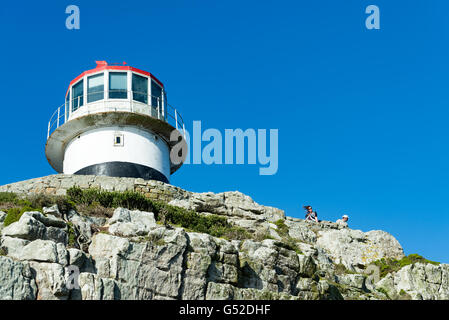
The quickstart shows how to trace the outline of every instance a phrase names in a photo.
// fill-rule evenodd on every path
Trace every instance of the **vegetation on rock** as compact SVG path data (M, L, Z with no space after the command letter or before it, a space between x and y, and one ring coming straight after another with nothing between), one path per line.
M68 246L71 247L75 247L76 245L76 232L75 230L72 222L68 222L67 224L68 242Z
M158 201L154 201L147 198L141 193L130 191L119 192L115 191L108 191L97 189L82 189L78 187L73 187L67 190L67 198L76 205L87 207L91 212L100 207L105 209L122 207L126 209L153 212L158 222L165 224L182 227L189 231L209 234L216 237L221 237L227 239L245 239L252 237L245 229L234 226L228 223L226 218L215 215L201 215L194 211L174 206Z
M379 260L374 261L373 263L380 268L380 276L381 278L387 275L388 273L395 272L408 265L420 262L421 263L427 263L435 265L439 265L441 263L437 262L431 261L417 254L411 254L399 260L395 259L388 258L388 259L383 258Z
M0 210L5 211L7 214L3 225L7 226L19 220L24 212L37 211L42 212L42 208L56 204L61 212L66 213L72 208L74 208L74 204L69 201L65 196L50 196L43 194L39 194L26 197L20 197L16 194L7 192L0 192Z
M287 249L292 250L298 253L298 254L302 254L302 253L298 246L297 241L290 237L289 233L289 229L287 225L286 226L285 221L284 219L280 219L275 222L275 224L277 227L276 232L277 230L278 235L282 238L282 242L279 245Z

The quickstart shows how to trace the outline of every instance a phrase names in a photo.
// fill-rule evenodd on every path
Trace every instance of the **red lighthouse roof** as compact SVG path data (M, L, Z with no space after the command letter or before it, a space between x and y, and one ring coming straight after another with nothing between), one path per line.
M82 78L86 75L94 73L105 70L123 71L127 71L129 70L149 77L159 84L162 87L164 87L163 83L156 78L155 76L150 73L146 71L142 70L129 66L126 65L126 62L123 63L123 65L110 65L105 61L96 61L97 65L96 68L85 71L78 76L70 82L69 88L80 79Z

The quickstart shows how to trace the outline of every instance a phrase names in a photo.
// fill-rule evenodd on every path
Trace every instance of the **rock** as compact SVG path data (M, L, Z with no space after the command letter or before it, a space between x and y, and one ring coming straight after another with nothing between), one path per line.
M176 199L171 200L169 204L200 212L205 212L222 215L245 218L251 220L256 220L274 222L280 219L284 219L285 215L284 211L276 208L264 206L258 204L248 196L236 191L215 194L211 192L203 193L190 193L188 198Z
M79 278L80 296L77 297L83 300L112 300L120 298L117 285L114 280L101 278L94 274L90 273L80 273Z
M309 278L313 277L317 269L317 266L315 262L312 257L308 255L298 254L299 268L299 272L300 276L306 277L310 277Z
M67 281L64 268L61 264L55 263L41 263L33 261L30 264L38 289L38 293L37 300L64 300L68 299L69 295L69 291L67 287L66 288Z
M101 233L94 235L91 243L89 248L89 252L95 260L98 257L102 257L110 259L120 254L125 254L130 246L130 241L124 238L113 236Z
M78 249L72 248L68 248L70 249L67 249L69 257L69 261L68 265L70 265L77 266L81 272L95 273L95 269L91 256L82 251Z
M68 244L68 235L65 228L63 229L56 227L49 226L51 227L47 227L43 239L48 240L54 241L54 242L66 245Z
M59 210L58 205L54 204L56 205L54 205L50 207L44 207L43 209L43 213L48 216L48 215L52 215L59 218L62 218L62 215Z
M343 229L338 230L327 230L319 231L319 236L317 240L316 245L326 250L329 254L335 264L342 264L347 268L353 271L360 270L360 266L365 266L376 260L383 258L387 258L400 259L404 256L402 248L395 238L388 233L381 231L372 231L365 234L359 230Z
M30 240L40 239L44 238L45 232L46 232L46 228L44 224L30 215L26 211L21 217L18 221L13 223L6 227L2 231L2 235Z
M399 242L390 234L384 231L378 230L374 230L365 233L365 234L370 245L374 248L372 253L370 252L366 253L366 260L375 260L382 258L382 257L379 258L378 255L383 255L383 257L390 257L396 259L400 259L404 257L403 249Z
M37 212L26 212L22 215L21 219L24 216L30 216L41 222L47 227L65 228L66 226L66 222L61 219L51 215L46 216L41 213L36 211Z
M240 285L247 288L252 288L280 292L284 292L288 294L294 294L297 278L300 271L300 264L298 255L295 251L286 249L278 246L276 241L272 240L265 240L261 242L255 242L251 240L245 240L242 244L239 252L239 256L241 272L241 276L239 280Z
M68 214L68 220L73 224L76 229L80 234L80 241L84 243L89 243L91 238L92 238L92 221L86 217L80 215L76 212L74 210L70 210Z
M50 215L47 217L39 212L26 212L20 217L19 221L13 223L6 227L2 231L2 235L12 237L28 240L44 239L62 243L66 245L68 240L66 230L65 232L66 224L64 221Z
M66 217L70 222L68 227L56 206L44 208L44 214L37 212L25 212L19 221L3 228L0 240L0 299L81 299L85 300L188 299L265 299L449 299L449 266L418 263L409 265L378 280L366 271L372 261L384 258L402 259L403 249L394 237L383 231L361 232L330 221L312 222L285 216L284 211L259 204L241 192L205 193L193 193L161 182L130 178L118 178L95 176L55 175L0 187L0 191L28 194L38 193L65 194L71 186L119 191L128 190L140 192L152 200L168 202L172 205L196 211L203 216L221 215L232 225L244 228L253 239L227 240L209 235L156 224L154 213L118 208L110 219L81 215L71 209ZM69 268L77 267L80 273L78 278L79 288L69 289L69 279L73 279ZM72 236L75 229L77 249L67 247L68 232ZM0 228L6 215L0 211ZM279 227L278 219L283 221L287 228Z
M0 223L1 225L4 221L7 215L5 212L1 211L0 212Z
M52 241L46 240L42 240L38 239L29 243L23 247L19 257L20 260L25 260L43 262L57 263L63 265L63 266L67 265L67 252L64 245L59 243L57 244Z
M344 299L337 287L329 282L329 281L322 279L318 282L317 288L319 293L320 299L327 300L342 300Z
M121 208L117 208L114 212L113 217L108 220L109 227L109 231L111 234L125 236L143 236L147 234L152 229L158 226L154 217L154 214L150 212L135 211L131 211L127 209Z
M225 284L210 282L207 289L206 298L208 300L281 300L298 300L298 297L293 296L283 293L279 293L266 290L260 290L248 288L237 288L232 286L228 284Z
M335 281L340 284L358 289L363 290L364 290L365 286L365 276L364 276L360 274L347 274L343 275L339 275L335 277Z
M308 278L299 278L297 283L296 286L296 291L298 292L298 296L300 299L309 300L315 300L319 299L318 285L317 282L312 279Z
M33 277L32 272L28 263L16 261L8 257L0 256L0 300L32 300L36 299L37 293L37 287Z
M375 285L377 289L382 289L387 292L390 298L395 299L407 298L407 295L410 299L419 300L445 300L449 299L449 265L445 264L437 265L419 263L405 266L398 271L383 278Z
M212 263L212 260L216 255L218 249L218 245L210 235L198 233L188 233L188 248L186 256L186 266L184 284L182 292L182 299L189 300L204 300L206 294L208 270Z
M109 269L109 277L117 281L119 285L120 296L132 299L145 299L150 298L156 293L160 296L171 298L180 297L182 280L180 276L183 272L183 265L185 250L187 246L187 239L185 231L181 229L170 230L165 228L159 228L149 232L149 237L152 241L141 243L131 242L124 238L103 234L96 234L93 238L89 250L95 261L101 260L103 266L98 273L105 275Z
M303 222L299 222L288 220L286 220L285 223L289 229L289 236L293 238L302 242L313 243L315 243L317 238L316 234L309 228Z
M18 238L15 238L6 236L2 236L0 240L0 248L4 251L6 255L20 261L20 257L23 249L26 245L30 243L30 241Z
M98 226L102 226L109 220L104 217L98 217L92 216L94 217L86 217L89 222L94 225Z

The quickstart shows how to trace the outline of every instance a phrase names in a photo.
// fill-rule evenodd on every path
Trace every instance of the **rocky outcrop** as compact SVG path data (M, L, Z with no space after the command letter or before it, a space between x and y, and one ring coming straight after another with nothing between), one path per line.
M104 299L339 299L449 299L449 266L444 264L438 265L419 263L408 265L379 279L371 275L373 262L382 258L401 259L404 255L401 245L392 235L382 231L363 232L330 222L315 223L285 216L282 210L257 204L249 197L238 192L210 193L193 193L159 182L134 179L85 176L55 175L0 187L0 191L15 192L19 194L39 193L64 194L68 188L75 185L85 188L95 187L119 191L130 190L142 192L149 198L168 202L172 205L193 210L203 215L217 214L224 217L233 225L244 228L251 234L261 234L265 237L242 240L228 240L163 224L156 221L154 213L117 208L110 219L88 216L74 210L63 216L56 206L44 208L43 212L25 212L18 221L4 227L5 214L0 211L0 299ZM75 240L69 241L69 234L76 231Z
M395 299L434 300L449 300L449 265L445 264L436 266L431 264L416 263L404 267L395 273L389 274L377 283L377 287L382 289L387 293L390 298Z
M336 264L342 264L351 271L356 271L361 272L369 264L374 261L384 258L389 258L400 259L404 257L403 249L397 240L391 235L383 231L371 231L364 233L359 230L353 230L345 228L340 230L332 230L320 231L317 238L316 245L325 249Z

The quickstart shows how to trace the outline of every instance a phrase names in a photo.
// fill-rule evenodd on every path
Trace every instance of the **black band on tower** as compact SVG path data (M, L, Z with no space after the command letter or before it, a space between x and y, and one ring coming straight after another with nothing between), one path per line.
M94 175L116 177L120 177L141 178L145 180L154 180L161 181L165 183L170 183L166 176L157 170L153 168L146 166L138 164L126 162L120 162L117 161L113 162L108 162L92 165L84 168L74 173L80 175Z

